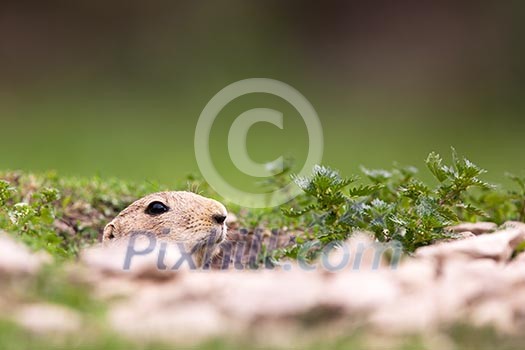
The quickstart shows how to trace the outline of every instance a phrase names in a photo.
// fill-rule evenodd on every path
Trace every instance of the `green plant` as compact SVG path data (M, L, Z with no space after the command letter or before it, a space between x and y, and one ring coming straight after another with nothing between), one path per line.
M116 179L102 179L98 177L84 179L69 177L60 177L52 172L38 175L19 172L2 172L0 176L0 229L15 235L34 250L44 250L57 258L70 258L76 256L82 246L95 242L103 226L122 209L135 199L147 193L159 190L159 186L154 184L139 185Z
M19 197L15 188L11 187L7 181L0 181L0 214L3 214L0 220L1 227L7 231L12 232L16 232L23 241L35 250L42 249L46 250L54 255L66 257L70 254L62 245L62 238L56 234L53 224L55 219L55 212L53 208L53 202L57 201L59 197L58 190L46 187L40 189L34 192L23 201Z
M396 165L392 170L370 170L362 167L362 172L371 183L357 185L358 176L343 178L337 171L321 166L316 166L311 177L293 177L294 181L303 191L309 202L305 207L299 208L283 209L284 214L291 217L310 215L310 225L316 239L323 244L346 239L353 231L362 230L373 232L377 240L383 242L396 240L401 242L405 250L409 252L440 239L451 237L445 228L460 221L487 218L488 214L472 200L471 191L476 188L489 192L495 188L479 178L486 172L467 159L458 156L453 148L452 153L452 166L445 165L441 157L435 153L430 153L426 160L426 165L438 183L434 188L415 178L418 169L411 167L401 167ZM295 257L300 248L300 243L284 252L289 256ZM485 204L482 200L477 204Z
M445 227L460 221L486 220L501 224L509 220L525 221L525 176L507 175L516 186L509 190L487 184L481 178L485 171L466 159L458 156L453 149L451 165L445 164L439 155L432 153L426 158L426 164L435 181L433 186L419 181L417 168L396 165L390 170L376 170L361 168L362 176L344 177L336 171L324 166L316 166L309 177L291 177L304 193L288 203L286 209L275 208L247 209L225 201L227 208L238 216L236 227L252 232L258 229L285 229L295 240L293 245L282 251L265 251L265 255L278 259L284 254L291 257L308 248L311 242L320 242L311 246L318 249L331 242L344 240L356 230L372 231L379 242L398 240L408 252L439 239L452 237ZM34 174L19 172L0 172L0 229L18 236L32 248L45 250L56 257L67 258L76 256L82 247L96 241L105 224L132 201L148 193L166 189L156 184L138 184L115 179L61 177L54 173ZM261 184L267 192L283 187L292 170L292 162L288 159L280 173ZM204 195L221 199L199 176L189 176L186 183L181 183L179 189L189 188Z

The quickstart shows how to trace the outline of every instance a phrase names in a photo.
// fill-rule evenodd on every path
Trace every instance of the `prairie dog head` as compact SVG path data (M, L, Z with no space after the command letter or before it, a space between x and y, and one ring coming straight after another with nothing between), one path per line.
M127 207L104 228L102 241L105 242L122 238L138 233L151 234L163 240L184 243L191 247L195 247L207 244L218 244L226 238L226 227L225 223L227 212L225 206L214 200L190 192L180 191L162 192L151 194L136 201Z

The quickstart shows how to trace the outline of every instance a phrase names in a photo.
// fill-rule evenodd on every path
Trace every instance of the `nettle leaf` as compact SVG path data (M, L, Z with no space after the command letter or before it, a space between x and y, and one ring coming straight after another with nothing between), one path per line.
M432 188L416 178L417 169L410 167L402 168L396 165L393 170L372 170L362 167L361 169L371 183L350 187L347 191L343 190L357 178L344 178L338 172L326 167L319 166L315 167L312 176L294 179L306 194L301 201L305 209L284 211L289 215L300 216L308 212L312 213L311 228L316 229L315 234L324 244L358 229L374 232L376 239L380 241L399 240L408 252L439 239L450 238L445 228L460 221L466 221L490 215L500 222L507 218L525 218L525 206L524 195L507 192L495 197L490 195L495 193L495 187L479 178L486 171L469 160L460 156L452 148L452 164L446 165L439 154L433 152L429 154L425 162L429 170L440 183ZM513 177L520 188L525 193L525 179ZM470 191L471 187L481 188L481 191Z
M469 213L469 214L484 218L490 217L489 216L485 211L470 204L460 203L456 205L458 206L456 207L463 209Z
M315 165L313 171L312 177L306 177L292 176L292 180L305 192L313 196L320 196L335 193L358 179L356 177L350 178L344 178L336 171L323 166Z
M472 177L476 177L485 173L487 171L479 167L468 159L464 158L463 161L464 166L463 168L463 172L465 176Z
M453 165L456 172L455 175L457 177L470 178L474 178L487 172L483 169L472 162L466 158L458 155L456 150L452 146L452 151Z
M428 168L436 178L439 182L443 182L448 179L450 173L450 169L442 164L442 160L440 156L435 152L431 152L428 156L425 162Z
M439 205L437 208L437 209L441 216L442 216L452 223L460 221L458 216L450 207L443 205Z
M471 186L477 187L481 189L487 190L491 190L496 189L497 186L488 183L479 179L475 179L475 181L473 181L473 185Z
M353 230L354 227L366 228L366 219L367 213L370 207L366 202L366 200L357 201L353 200L348 200L347 205L347 209L340 219L339 219L341 223L346 225Z
M430 188L420 181L418 180L412 179L408 184L404 186L399 189L401 195L412 199L416 199L422 196L426 196L430 194L431 191Z
M394 214L389 217L389 220L393 222L395 224L402 227L406 227L408 225L408 221L400 216L399 214Z
M317 207L313 204L312 204L300 210L296 210L293 208L288 209L284 208L281 208L282 213L286 216L291 217L298 217L302 216L307 213L315 209Z
M389 217L393 214L395 207L394 203L388 203L380 199L375 199L371 202L371 206L368 208L367 213L370 219L370 223L373 229L379 228L383 229L387 228L387 221Z
M379 212L385 212L392 208L392 204L386 202L380 199L375 198L371 203L371 207Z
M357 197L368 196L373 194L384 187L382 184L376 184L374 185L361 185L357 187L350 188L348 194L352 197Z

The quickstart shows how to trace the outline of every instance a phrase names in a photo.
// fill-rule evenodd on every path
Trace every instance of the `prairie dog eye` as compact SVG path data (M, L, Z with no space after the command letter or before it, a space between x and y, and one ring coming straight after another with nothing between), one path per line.
M146 213L150 215L159 215L169 211L169 207L164 204L164 203L157 201L156 201L149 204L146 210Z

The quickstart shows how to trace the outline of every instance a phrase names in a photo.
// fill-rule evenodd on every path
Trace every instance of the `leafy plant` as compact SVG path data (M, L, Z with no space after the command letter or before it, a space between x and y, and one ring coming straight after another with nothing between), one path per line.
M421 246L429 244L436 240L451 237L445 228L460 221L487 218L488 214L476 204L486 204L482 201L473 201L471 191L475 188L488 192L493 191L494 187L479 178L486 171L480 168L466 158L459 157L453 148L451 165L445 165L441 157L435 153L430 153L426 160L427 167L438 182L437 187L431 187L416 178L417 169L413 167L401 167L397 165L391 170L378 170L360 169L371 184L356 184L360 177L355 176L347 178L341 176L337 171L321 166L316 166L311 177L293 177L294 181L303 191L309 202L305 207L284 209L284 214L290 217L298 217L310 215L310 225L316 238L323 244L346 239L355 230L364 230L373 232L377 240L383 242L396 240L401 242L406 251L412 251ZM300 244L285 251L287 255L294 257L301 248Z
M260 229L276 230L290 236L291 247L281 251L268 251L264 254L278 260L283 254L295 258L301 254L322 249L324 245L343 240L357 230L372 231L378 241L385 242L396 240L402 243L406 251L412 251L418 247L451 236L446 227L460 221L486 220L501 224L509 220L525 221L525 177L508 174L509 179L516 185L510 191L487 184L481 178L485 171L466 159L461 157L453 150L451 163L447 165L437 153L430 153L426 160L426 166L435 179L433 186L418 179L418 169L395 165L390 170L361 168L361 175L346 177L334 170L324 166L316 166L309 177L291 176L303 193L288 204L286 209L275 208L247 209L226 201L227 208L239 217L234 229L246 228L248 233ZM165 189L155 183L138 184L115 179L60 177L53 173L36 175L18 172L1 172L0 178L0 229L18 236L34 249L43 249L55 256L63 258L74 257L82 247L96 241L104 225L132 201L146 194ZM289 179L293 163L288 159L284 165L283 171L261 184L267 192L283 187ZM219 197L199 176L190 176L179 188L189 188L206 196Z
M12 232L16 232L24 242L34 249L43 249L48 251L54 255L65 257L69 254L61 245L62 238L56 234L53 225L55 214L52 205L59 197L58 191L53 188L42 188L35 192L25 201L16 201L16 190L5 181L0 181L0 213L4 215L0 221L3 229ZM9 205L12 200L15 200L15 204Z
M0 223L0 229L17 236L32 248L36 250L44 250L57 258L68 258L76 256L82 246L95 242L103 226L115 215L137 197L158 190L158 186L150 184L146 185L137 185L116 179L110 179L102 180L98 177L86 179L59 177L54 173L36 175L17 172L0 173Z

